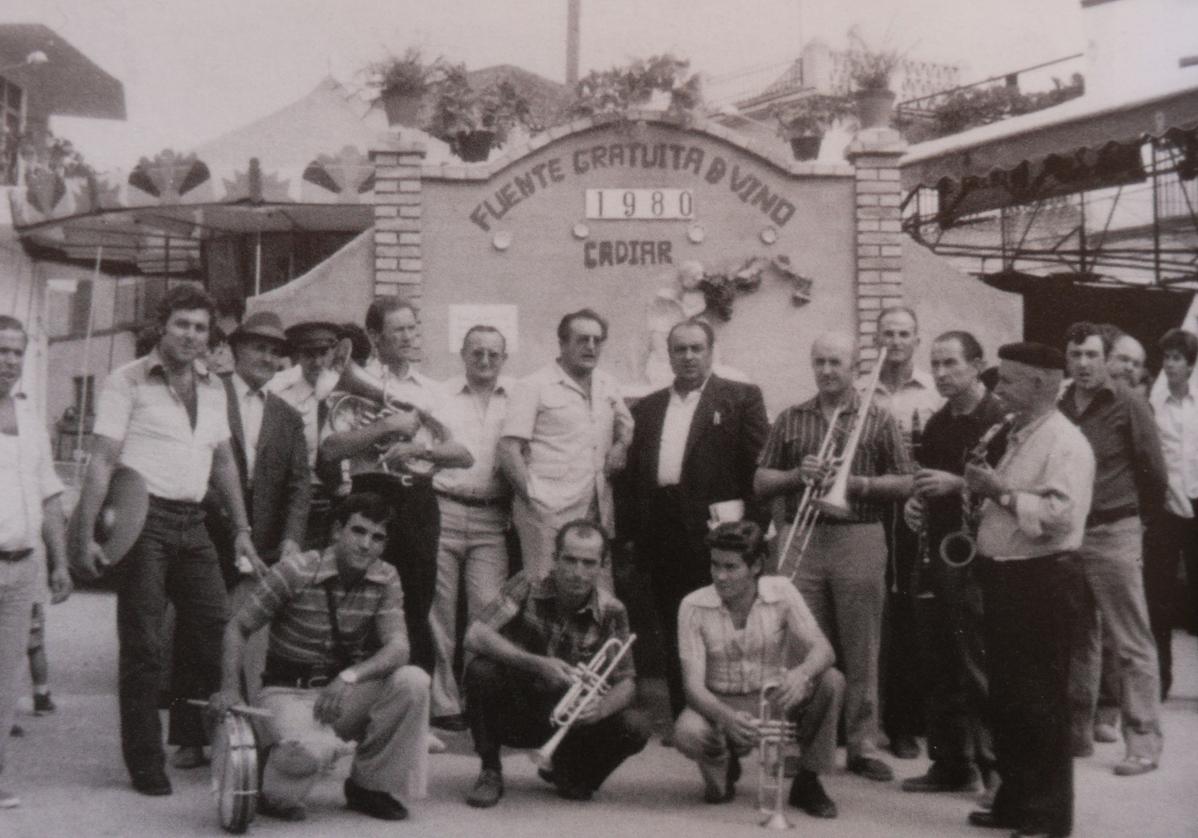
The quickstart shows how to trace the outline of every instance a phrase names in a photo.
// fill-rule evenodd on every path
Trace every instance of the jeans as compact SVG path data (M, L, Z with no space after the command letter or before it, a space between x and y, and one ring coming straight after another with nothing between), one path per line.
M127 768L132 774L163 768L164 756L157 702L164 658L163 617L168 597L176 611L175 650L184 663L170 715L170 742L182 746L202 746L206 739L200 709L186 705L185 698L206 699L220 687L222 634L229 615L225 587L215 550L203 524L203 513L197 506L189 510L152 498L143 531L117 571L117 623L119 647L119 696L122 750Z
M459 584L464 577L466 590L467 621L475 618L488 603L497 596L508 574L508 558L505 535L509 516L505 510L493 507L473 507L442 497L439 501L441 520L441 530L437 562L436 590L430 620L436 663L432 684L432 712L434 716L458 715L461 711L460 695L453 665L458 640L457 627Z
M39 576L37 562L43 559L39 550L18 561L0 561L0 772L4 770L6 745L15 713L30 629L30 622Z
M1157 762L1163 745L1159 716L1159 673L1156 649L1150 627L1144 591L1141 556L1142 530L1139 518L1129 517L1113 523L1089 527L1081 548L1071 562L1077 622L1074 629L1070 675L1070 692L1072 739L1074 750L1092 747L1093 725L1099 687L1102 644L1110 644L1118 676L1122 726L1127 755Z
M501 745L523 748L537 748L545 744L555 732L549 721L551 712L565 690L548 690L531 675L487 658L475 657L466 668L467 712L476 751L482 759L484 768L499 768ZM626 708L593 724L572 726L553 755L553 771L559 783L579 786L594 791L628 757L642 750L650 735L650 721L638 710Z

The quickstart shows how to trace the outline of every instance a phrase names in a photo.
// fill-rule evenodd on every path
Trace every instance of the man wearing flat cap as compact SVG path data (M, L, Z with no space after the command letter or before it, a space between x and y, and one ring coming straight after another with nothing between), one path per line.
M985 636L994 744L1001 784L991 810L971 812L969 820L973 825L1015 829L1014 836L1066 836L1072 830L1073 786L1068 696L1071 614L1062 604L1069 580L1068 558L1081 546L1093 488L1096 460L1084 435L1055 407L1065 364L1060 351L1039 343L1016 343L1002 346L996 395L1013 418L1005 452L994 468L984 462L967 464L964 476L968 489L982 500L977 541L985 601Z
M288 349L295 366L276 375L268 388L295 409L301 415L311 478L311 495L307 529L303 541L304 550L321 549L327 546L335 486L323 483L317 465L319 444L326 429L326 400L336 386L339 376L332 369L336 348L343 333L337 325L324 321L303 321L286 329Z
M300 552L305 534L310 494L309 458L300 414L266 388L288 346L280 318L271 312L257 312L247 317L228 337L235 367L231 373L220 377L225 390L232 449L249 518L252 539L261 559L268 565ZM206 522L220 559L227 586L232 590L232 609L238 609L256 581L250 567L234 551L234 526L212 497ZM264 632L249 640L244 673L249 698L256 696L265 659L266 637ZM202 762L202 755L181 753L176 758L176 765ZM176 668L187 663L176 659Z

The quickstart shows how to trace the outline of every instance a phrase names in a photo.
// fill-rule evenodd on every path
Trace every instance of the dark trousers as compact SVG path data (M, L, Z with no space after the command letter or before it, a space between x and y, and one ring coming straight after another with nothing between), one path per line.
M329 545L330 531L333 520L334 499L331 492L321 484L313 484L304 541L303 550L317 550L322 551Z
M548 690L528 673L508 667L491 659L476 656L466 667L465 682L468 716L475 748L485 767L499 767L502 745L520 748L539 748L549 740L555 731L549 722L550 714L565 690ZM590 725L573 725L553 755L554 774L560 784L581 786L595 791L626 758L641 751L649 738L651 726L647 717L638 710L627 708Z
M1073 771L1070 742L1069 668L1073 615L1068 603L1069 569L1063 553L1034 559L1001 562L987 561L983 569L986 650L994 744L1002 783L993 805L994 816L1024 831L1069 835L1073 818Z
M410 662L432 675L435 664L435 655L429 618L436 590L437 553L440 530L440 511L431 483L426 479L372 473L354 476L353 491L369 491L381 493L392 506L393 514L383 558L397 569L404 596L404 613L410 648Z
M157 702L166 650L163 629L164 614L168 598L175 608L175 652L178 662L174 684L178 690L170 711L170 742L182 746L203 745L205 738L200 709L186 705L185 698L206 698L221 685L220 659L223 630L228 619L228 603L216 552L204 526L204 515L200 507L168 503L152 497L144 529L117 572L117 623L119 647L119 694L122 752L130 773L162 768L164 756Z
M1162 700L1169 693L1172 682L1171 634L1178 617L1178 565L1184 562L1188 593L1185 602L1186 614L1185 621L1189 626L1198 628L1198 517L1186 519L1166 512L1152 522L1146 533L1143 571L1145 590L1151 628L1157 647Z
M653 522L653 536L651 540L641 539L637 544L637 565L648 569L660 634L660 644L664 658L666 681L673 719L677 718L686 705L678 646L678 613L681 602L689 593L711 584L710 555L700 538L688 532L676 487L657 489L653 495L650 518Z
M929 758L951 770L967 771L970 762L987 769L994 766L993 744L986 720L988 685L985 669L982 592L972 566L959 569L949 567L936 555L924 566L921 574L924 590L914 601L917 633L916 656L919 674L925 686L925 709Z
M894 505L884 521L889 559L886 572L886 598L879 668L881 675L880 695L882 727L889 738L921 735L925 728L923 713L925 691L916 662L918 655L918 632L912 586L918 549L918 536L910 531L901 518L901 506Z

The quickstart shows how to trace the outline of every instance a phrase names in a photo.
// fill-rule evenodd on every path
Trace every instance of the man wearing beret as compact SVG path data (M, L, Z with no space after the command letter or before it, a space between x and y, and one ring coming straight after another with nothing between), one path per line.
M327 410L326 401L340 377L332 369L335 351L342 333L337 325L323 321L303 321L288 328L285 333L294 367L278 374L271 382L269 388L298 412L302 419L311 483L308 523L303 546L305 550L325 548L328 542L334 486L324 484L317 466L319 444L326 431Z
M1014 417L1004 455L993 469L987 463L966 465L965 482L975 497L983 498L977 544L984 589L985 638L994 746L1002 783L990 811L975 811L968 816L971 825L1015 829L1013 836L1065 836L1071 833L1073 814L1073 775L1069 728L1068 676L1072 614L1061 602L1069 577L1068 558L1081 546L1091 499L1095 469L1094 456L1084 435L1055 407L1064 368L1064 354L1040 343L1015 343L999 348L999 377L995 394Z

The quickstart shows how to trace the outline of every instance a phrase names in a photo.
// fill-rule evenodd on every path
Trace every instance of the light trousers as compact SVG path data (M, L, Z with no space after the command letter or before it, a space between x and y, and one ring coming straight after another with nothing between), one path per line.
M16 708L28 641L31 616L39 577L37 562L40 552L36 552L18 561L0 561L0 773L4 768L6 747Z

